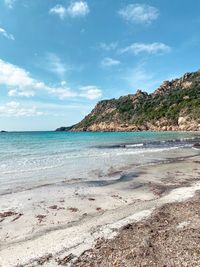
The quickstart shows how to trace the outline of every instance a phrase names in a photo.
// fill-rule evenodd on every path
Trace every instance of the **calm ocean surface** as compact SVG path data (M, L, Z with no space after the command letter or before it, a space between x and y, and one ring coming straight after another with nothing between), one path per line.
M74 179L94 180L109 177L111 173L131 165L136 165L148 164L168 157L168 151L172 151L175 158L177 151L188 149L195 152L192 148L192 143L196 142L195 138L199 138L199 133L176 133L172 132L156 133L150 132L128 133L78 133L56 132L19 132L15 133L0 133L0 194L14 190L18 190L34 186Z

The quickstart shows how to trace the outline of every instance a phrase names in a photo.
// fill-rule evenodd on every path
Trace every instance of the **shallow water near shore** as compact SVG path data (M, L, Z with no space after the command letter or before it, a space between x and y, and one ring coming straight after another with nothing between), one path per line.
M199 140L199 134L194 132L189 133L167 132L146 132L124 133L78 133L56 132L14 132L10 133L0 133L0 181L1 183L0 194L8 193L14 190L20 191L31 187L40 186L50 183L55 183L63 181L78 180L89 181L94 180L99 181L112 179L114 175L119 180L120 170L131 168L142 165L155 163L156 162L173 158L172 150L179 148L179 154L175 153L173 157L182 157L180 148L182 148L184 156L190 155L198 153L191 149L193 144ZM167 152L171 150L169 158Z

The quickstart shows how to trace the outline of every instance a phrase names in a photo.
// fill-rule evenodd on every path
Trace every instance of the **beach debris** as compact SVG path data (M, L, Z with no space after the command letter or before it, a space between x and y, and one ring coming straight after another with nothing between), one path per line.
M53 205L48 207L51 209L57 210L58 208L58 206L57 205Z
M96 209L97 211L101 211L103 209L101 207L97 207Z
M57 258L56 261L58 264L59 265L65 265L71 261L75 258L75 255L71 253L71 254L68 255L61 259L62 258Z
M0 214L0 218L4 218L12 216L19 214L13 211L4 211L6 212L1 212Z
M195 148L196 148L200 149L200 143L196 143L192 146Z
M125 225L122 229L123 230L133 230L133 224L129 224Z
M89 201L95 201L97 199L93 198L88 198Z
M23 216L23 213L18 213L18 215L11 221L13 222L17 220L22 216Z
M165 193L168 188L168 186L163 184L161 184L151 183L150 188L150 189L153 193L155 196L159 196L159 197L161 196Z
M77 208L71 207L67 209L70 211L73 212L78 212L80 210Z
M46 217L46 215L38 214L40 215L36 215L37 220L38 218L39 223L41 223Z
M50 209L55 210L61 210L66 209L64 207L60 207L56 205L49 206Z
M116 194L112 195L111 197L115 198L122 199L122 197Z
M73 266L76 267L113 266L200 266L200 244L199 240L200 236L199 230L200 216L200 191L198 191L194 197L184 202L176 202L166 204L155 210L150 217L144 220L128 224L122 228L117 236L113 239L99 239L93 248L82 253Z
M42 265L47 262L51 259L52 259L53 255L50 253L48 254L47 254L37 259L37 263L38 265Z

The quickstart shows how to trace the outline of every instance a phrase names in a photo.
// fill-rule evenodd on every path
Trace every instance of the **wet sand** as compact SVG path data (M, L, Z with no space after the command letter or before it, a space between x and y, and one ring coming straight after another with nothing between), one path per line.
M113 241L106 241L100 242L99 240L108 240L114 238L120 238L124 234L123 229L119 236L120 229L128 225L145 219L154 221L153 217L163 204L165 208L180 204L165 204L184 201L194 196L195 192L200 189L200 157L196 156L147 166L136 167L131 171L126 171L114 170L108 182L103 180L82 182L76 180L43 186L0 196L0 266L4 267L15 266L57 266L64 264L82 266L134 266L132 265L120 265L120 257L121 253L119 247L116 256L116 265L98 265L104 252L104 244L111 246L117 242ZM91 260L84 264L87 254L84 254L79 258L84 251L89 250L94 247L97 242L99 242L95 249L91 252ZM113 253L108 253L111 257L108 262L115 257ZM187 215L184 221L189 222ZM194 218L189 219L192 223Z

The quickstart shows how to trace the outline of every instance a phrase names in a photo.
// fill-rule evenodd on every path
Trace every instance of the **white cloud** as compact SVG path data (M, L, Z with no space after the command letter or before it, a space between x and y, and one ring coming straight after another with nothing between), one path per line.
M45 85L44 83L38 81L31 78L29 73L23 69L16 66L12 64L6 62L0 59L0 84L5 85L9 87L9 96L17 96L15 95L24 96L32 96L35 94L35 90L41 89L46 86Z
M72 2L68 8L67 9L67 14L72 17L86 16L90 11L87 2L83 1L75 1L77 2Z
M101 66L104 67L109 67L116 66L120 64L120 61L109 57L104 58L101 62Z
M82 97L90 100L94 100L100 98L102 95L102 90L97 87L93 85L85 86L80 87L78 90L74 91L70 89L70 88L66 86L66 82L61 81L61 86L56 88L48 88L48 92L52 95L54 95L60 99L63 100L68 98L77 97Z
M12 101L0 106L0 116L9 117L23 117L38 116L43 115L43 112L37 111L36 107L34 106L31 107L23 106L18 102Z
M164 43L160 43L154 42L156 43L151 43L147 44L143 43L134 43L129 46L124 48L120 50L120 53L125 53L129 52L134 54L137 55L141 53L156 54L161 54L165 53L170 52L171 48L165 44Z
M49 94L57 97L61 100L63 100L69 98L76 97L78 96L77 92L72 91L72 90L65 85L63 87L62 83L64 82L62 82L60 87L48 87L47 90Z
M74 1L76 2L72 2L68 7L64 7L63 5L57 5L50 9L49 12L51 14L57 15L62 19L63 19L67 16L74 18L77 17L83 17L89 14L90 10L88 5L86 1Z
M61 5L57 5L55 6L49 10L49 13L51 14L58 15L61 19L65 19L64 18L66 14L66 8Z
M19 67L4 61L0 59L0 85L4 85L8 87L8 95L12 97L14 96L29 97L37 95L35 93L44 92L49 95L54 96L62 100L63 99L75 97L84 97L88 99L94 99L100 97L102 94L101 90L94 86L88 86L79 88L81 89L73 90L67 86L67 83L63 80L60 85L56 86L50 86L41 81L39 81L31 77L30 73L23 69Z
M92 86L85 86L80 88L81 93L80 94L81 97L84 97L91 100L94 100L102 96L102 92L98 87L94 86L90 85Z
M13 6L16 0L4 0L5 5L9 8L13 8Z
M15 40L14 36L6 31L5 29L1 28L0 29L0 34L4 36L6 38L11 40Z
M155 7L144 4L129 4L123 8L118 12L120 16L128 22L131 22L139 24L149 24L153 21L157 19L159 15L159 10L156 8Z
M117 42L112 42L107 44L103 42L101 43L100 43L99 47L103 50L108 51L115 50L117 47L118 46Z

